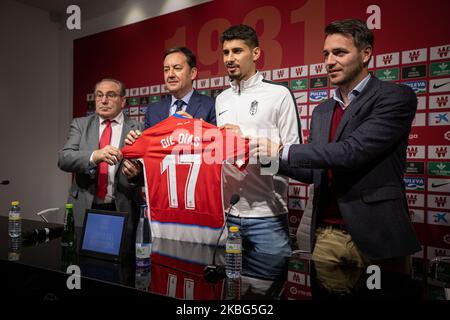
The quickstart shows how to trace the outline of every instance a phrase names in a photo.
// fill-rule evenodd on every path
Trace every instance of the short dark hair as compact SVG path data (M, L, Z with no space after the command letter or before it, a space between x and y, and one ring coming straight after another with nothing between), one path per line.
M196 57L190 49L186 47L173 47L175 48L171 48L166 51L165 50L164 57L163 56L164 60L168 55L179 52L185 55L187 62L191 69L196 67Z
M259 47L259 41L255 30L247 25L242 24L236 25L230 27L223 32L220 39L222 46L225 41L238 40L242 40L251 48Z
M367 26L364 22L358 19L347 19L335 21L326 26L325 31L325 35L340 34L348 35L352 37L355 45L359 50L363 50L366 46L371 46L373 50L374 42L374 35L372 31Z
M94 90L95 91L98 85L103 82L108 81L116 83L119 87L119 93L121 97L122 97L126 95L126 88L123 82L119 80L111 78L103 78L103 79L96 83Z

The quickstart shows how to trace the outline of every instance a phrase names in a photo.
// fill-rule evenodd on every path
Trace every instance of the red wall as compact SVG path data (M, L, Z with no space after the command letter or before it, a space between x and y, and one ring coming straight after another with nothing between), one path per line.
M142 120L144 108L139 108L142 103L139 96L145 96L151 99L159 99L161 94L147 87L163 84L162 57L165 49L174 46L187 45L198 55L199 79L208 79L225 75L221 54L221 48L218 40L221 32L232 24L244 23L255 27L258 33L263 54L258 64L258 68L267 72L273 80L285 82L299 95L303 93L310 96L309 101L299 102L304 136L308 134L308 123L312 109L318 104L310 99L318 91L325 90L328 96L331 89L327 83L324 88L294 88L292 79L299 77L289 71L280 69L322 63L323 28L333 20L348 18L359 18L365 21L371 14L366 13L368 6L375 4L381 9L381 30L375 30L375 56L398 52L399 60L395 65L376 64L371 68L378 77L389 67L388 72L400 74L391 81L408 83L419 88L418 94L420 105L412 132L407 159L416 166L409 168L418 172L407 174L408 197L415 226L425 250L416 257L429 259L438 254L450 254L450 146L450 102L450 85L445 85L436 90L432 89L433 84L450 83L450 74L446 65L450 65L450 44L449 1L383 0L334 1L324 0L293 1L247 0L218 0L184 10L79 39L74 42L74 116L84 116L88 110L87 95L92 92L95 84L100 78L111 77L124 81L128 88L135 88L129 95L137 93L135 99L131 99L127 111L134 118ZM305 185L292 183L290 191L291 222L295 228L307 197ZM212 84L199 80L196 87L204 85L204 93L214 95ZM321 76L308 74L298 79L310 84L310 80ZM441 57L435 58L431 48L441 47ZM413 66L420 70L415 78ZM430 74L435 69L442 72ZM140 93L136 88L143 88Z

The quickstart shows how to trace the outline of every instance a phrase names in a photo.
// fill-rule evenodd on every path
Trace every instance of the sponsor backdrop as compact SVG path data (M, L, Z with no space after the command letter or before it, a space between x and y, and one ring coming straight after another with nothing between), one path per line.
M318 104L331 97L334 89L328 81L322 57L323 29L332 20L347 18L361 18L374 30L376 39L373 58L370 64L371 72L380 79L409 85L416 92L419 104L407 151L408 164L406 169L405 184L411 216L424 248L415 257L417 271L423 267L417 264L439 255L450 255L450 30L447 16L450 11L450 2L435 0L425 2L407 0L345 1L312 0L302 1L234 0L222 1L218 0L191 8L76 40L74 44L74 116L82 116L93 112L95 105L92 91L95 82L103 77L113 77L123 80L127 86L128 103L125 112L133 118L143 121L147 103L160 100L167 93L163 84L162 60L164 49L185 44L197 53L199 72L195 87L203 93L214 97L227 87L228 81L221 57L220 33L231 25L241 23L249 24L257 30L263 54L257 66L267 79L285 84L294 92L298 107L304 140L308 137L309 121L313 110ZM306 185L291 180L289 191L291 233L295 233L308 197Z

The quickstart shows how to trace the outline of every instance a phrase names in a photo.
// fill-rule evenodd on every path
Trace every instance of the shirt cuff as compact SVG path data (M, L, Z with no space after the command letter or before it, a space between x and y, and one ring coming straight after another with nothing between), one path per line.
M283 148L281 158L282 161L288 162L289 158L289 150L291 146L290 144L287 144L283 146Z
M89 166L90 168L95 167L97 166L93 160L93 153L95 152L92 152L89 160Z

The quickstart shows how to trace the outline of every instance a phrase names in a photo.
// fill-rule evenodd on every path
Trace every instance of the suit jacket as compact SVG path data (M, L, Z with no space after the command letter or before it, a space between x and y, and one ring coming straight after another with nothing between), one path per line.
M84 219L86 209L91 208L96 191L97 181L98 167L90 168L89 158L94 150L98 149L99 143L99 117L95 114L90 116L73 119L65 145L58 153L58 166L61 170L75 174L71 187L69 191L68 203L73 203L74 207L74 218L76 226L82 226ZM139 217L139 209L140 193L136 185L129 183L128 179L121 173L121 167L119 165L114 181L113 193L115 197L115 203L118 211L129 213L127 231L127 237L134 243L133 238ZM123 147L126 134L131 130L142 129L143 125L124 116L124 122L120 142L120 148Z
M200 94L194 90L186 109L186 112L193 116L195 118L199 119L201 118L211 124L216 125L215 100L207 96ZM169 116L169 112L171 101L171 96L164 98L160 101L149 105L146 112L145 117L145 128L151 127L165 119Z
M281 161L280 173L305 182L314 184L313 215L311 225L311 243L313 243L314 233L323 204L321 200L326 189L326 169L331 168L333 172L333 184L337 197L338 206L350 234L362 253L371 260L383 259L409 255L421 249L410 221L405 192L403 176L409 134L417 106L417 99L414 93L409 87L381 81L372 77L364 89L349 105L337 129L333 143L329 143L331 121L336 101L331 99L318 106L314 111L312 117L308 144L291 146L289 150L288 163Z

